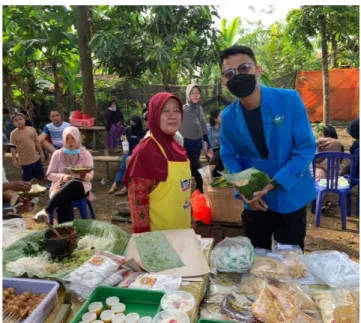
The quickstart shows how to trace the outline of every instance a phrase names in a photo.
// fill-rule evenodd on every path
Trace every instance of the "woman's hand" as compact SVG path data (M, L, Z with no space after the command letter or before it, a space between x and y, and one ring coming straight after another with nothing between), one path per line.
M70 175L68 174L64 174L66 175L63 175L62 182L66 183L67 182L73 179L74 178Z
M126 136L124 135L121 136L121 141L126 141Z
M207 156L211 159L213 157L214 153L213 149L209 149L207 152Z

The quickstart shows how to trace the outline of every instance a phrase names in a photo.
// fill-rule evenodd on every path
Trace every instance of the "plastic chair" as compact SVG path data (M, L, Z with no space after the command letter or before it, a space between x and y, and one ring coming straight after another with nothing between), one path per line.
M91 203L88 198L83 198L83 199L75 201L72 202L71 210L72 222L74 219L74 208L77 208L79 211L82 219L88 219L88 211L87 209L89 208L91 218L95 220L95 214ZM52 226L54 222L54 212L52 212L49 216L49 221Z
M351 189L355 186L357 185L358 187L357 196L356 213L358 217L359 215L359 200L360 196L359 185L359 175L357 172L357 171L359 168L359 158L360 156L359 149L356 149L354 153L355 157L356 157L355 166L353 170L353 173L349 174L345 174L344 177L349 180L349 181L351 185Z
M317 198L312 204L312 211L316 216L316 227L320 226L321 211L324 197L326 193L336 193L339 197L339 203L341 211L342 230L346 230L346 215L351 216L351 185L346 188L338 188L338 180L340 172L341 161L346 159L350 160L350 164L351 174L353 174L355 165L356 157L350 154L339 152L323 152L315 155L312 163L313 169L313 178L315 179L316 163L317 160L322 159L327 161L327 170L326 187L320 186L318 182L315 181L315 184L317 194Z

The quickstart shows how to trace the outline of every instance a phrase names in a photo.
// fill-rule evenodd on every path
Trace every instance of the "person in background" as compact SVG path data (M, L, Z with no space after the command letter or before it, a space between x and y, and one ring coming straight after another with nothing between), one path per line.
M111 188L107 193L111 194L118 190L122 184L123 177L126 170L126 161L140 141L144 138L145 132L142 125L142 121L140 117L136 115L131 116L129 123L131 125L127 127L123 136L122 135L122 140L128 141L129 145L129 152L123 155L120 167L120 169L117 173L113 184ZM115 196L120 196L127 195L127 191L126 187L122 187L124 188L118 192L116 192Z
M43 151L36 132L34 128L25 126L25 118L23 114L19 113L15 113L12 117L13 122L16 127L12 132L10 136L10 142L17 147L11 149L13 163L15 167L22 169L22 173L23 181L27 182L35 178L39 180L44 178L44 171L42 163L45 159Z
M2 186L3 192L3 215L10 213L20 214L31 211L34 207L34 203L26 199L22 199L16 192L19 191L24 192L28 192L31 188L31 183L22 181L14 181L10 182L7 180L6 173L3 166ZM3 159L5 156L7 148L16 148L16 146L10 143L5 135L3 133ZM17 205L15 209L10 207L12 198L17 200L14 201Z
M316 140L317 146L317 153L326 152L343 152L344 149L341 143L338 139L337 131L332 125L322 127L322 133L319 134L319 138ZM323 160L316 160L315 179L317 181L327 178L327 161Z
M33 218L36 222L47 222L49 215L57 209L57 220L59 224L73 220L71 219L71 205L72 201L80 200L88 196L92 186L91 182L94 176L94 170L84 175L77 176L69 174L68 167L74 166L89 167L93 167L93 159L91 154L81 144L81 135L78 128L71 126L63 130L63 137L64 147L54 152L49 165L46 176L52 183L50 190L50 200L48 206L36 214Z
M13 124L13 123L9 110L6 108L4 108L3 111L3 132L8 139L10 137L10 133L16 128Z
M28 112L24 110L19 111L25 116L26 121L25 125L31 127L33 127L33 124L29 117Z
M350 148L349 152L354 155L356 154L357 149L359 149L359 118L355 118L349 125L347 129L348 134L351 135L354 140ZM346 165L342 171L342 175L348 174L350 173L350 169L349 165ZM358 179L359 175L359 169L357 166L356 172L356 176Z
M316 143L304 104L298 92L293 90L266 87L259 84L259 78L263 72L262 67L258 65L253 50L245 46L236 45L226 49L220 53L220 64L222 82L237 99L222 112L221 141L221 158L226 168L231 175L253 167L267 174L271 178L271 182L254 194L250 200L235 192L236 196L244 201L245 207L242 217L242 222L245 233L255 247L271 250L272 246L272 236L278 243L297 245L303 250L306 233L307 205L316 198L316 190L309 167L314 157L316 150Z
M114 149L119 145L120 139L124 132L124 118L123 114L117 106L116 102L113 100L110 104L106 111L106 120L107 142L107 148L110 149Z
M203 110L200 104L201 92L199 85L195 84L189 84L186 89L186 96L187 102L184 106L184 114L180 132L184 139L184 147L186 150L190 161L191 171L196 183L196 188L203 194L203 183L202 178L198 170L202 167L200 161L200 157L204 140L207 144L207 155L211 158L213 154L208 138L207 128Z
M213 157L209 159L209 164L212 170L212 177L216 177L221 175L217 171L223 171L224 167L222 161L220 157L220 137L221 115L221 109L213 109L210 114L209 122L207 125L208 136L210 143L210 147L213 151Z
M124 185L128 188L128 195L132 221L132 233L138 233L151 231L175 229L185 229L191 227L191 204L190 200L191 186L191 174L186 150L175 141L174 136L181 125L183 114L183 109L181 99L170 93L162 92L153 96L149 102L148 115L148 121L151 135L140 142L133 152L123 180Z
M50 119L52 122L48 124L44 127L41 135L39 136L39 140L43 148L47 150L50 154L54 153L56 150L61 149L64 145L62 137L63 131L67 128L71 126L68 122L63 121L60 113L56 110L52 110L50 113ZM50 137L51 143L46 139Z

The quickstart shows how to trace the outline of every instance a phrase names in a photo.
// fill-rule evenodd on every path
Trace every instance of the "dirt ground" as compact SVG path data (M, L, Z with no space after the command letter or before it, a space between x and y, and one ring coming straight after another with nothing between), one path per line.
M307 220L307 234L305 244L305 251L309 252L317 250L336 250L344 252L350 256L354 261L359 261L359 217L356 216L356 205L357 189L354 188L352 199L352 216L347 219L347 229L343 231L341 227L340 211L339 208L332 209L322 215L321 220L321 227L315 228L315 216L309 210ZM93 205L97 219L106 220L110 221L112 215L117 214L116 203L127 199L106 194L111 185L111 181L104 185L100 183L105 174L105 168L103 163L96 163L96 176L93 182L93 192L96 197ZM20 171L13 166L9 158L5 158L4 165L7 175L8 180L20 180L21 176ZM336 127L341 141L347 152L352 142L352 138L347 134L345 126L340 125ZM29 228L41 228L41 226L32 222L31 217L38 210L43 206L47 198L42 197L36 209L31 213L25 215ZM118 224L125 230L129 232L131 227L129 224ZM113 164L111 169L114 174L117 168L117 164ZM331 200L337 203L337 199L331 196L326 200ZM102 151L93 153L97 154L102 154ZM47 180L42 183L47 185Z

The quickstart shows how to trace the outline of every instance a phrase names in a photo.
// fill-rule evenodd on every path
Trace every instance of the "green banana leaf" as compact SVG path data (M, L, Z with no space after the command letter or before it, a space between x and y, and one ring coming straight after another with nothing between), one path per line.
M258 170L254 168L250 168L241 172L233 174L227 174L220 172L219 173L230 183L237 189L239 193L244 195L247 200L252 200L254 192L261 190L268 184L272 181L267 174Z
M223 188L232 187L232 183L231 185L223 176L221 177L215 177L210 185L212 187Z
M83 220L77 219L72 222L62 224L56 227L65 226L72 226L76 231L78 236L78 240L85 235L90 234L100 237L107 237L113 242L113 246L106 251L119 255L123 255L131 235L120 228L106 221L90 220ZM23 257L36 256L44 252L44 242L43 244L45 233L50 229L46 229L28 235L21 239L15 242L3 251L3 277L15 277L14 273L7 271L5 265L10 262ZM74 269L58 272L55 274L50 274L45 277L41 275L36 276L40 278L54 278L60 280L76 268L72 268Z

